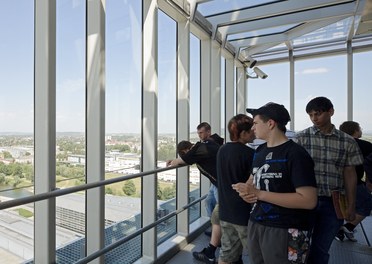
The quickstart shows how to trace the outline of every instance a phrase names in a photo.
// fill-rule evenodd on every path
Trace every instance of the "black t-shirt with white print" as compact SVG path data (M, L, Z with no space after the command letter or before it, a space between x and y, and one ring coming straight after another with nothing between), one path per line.
M266 143L259 146L256 150L253 161L253 169L254 183L258 189L272 192L283 193L295 192L296 188L304 186L311 186L316 187L316 181L314 173L314 163L312 159L305 149L291 140L288 141L278 146L269 148ZM309 230L312 226L313 216L314 210L298 209L285 208L277 205L261 201L258 201L253 207L250 217L250 221L258 222L264 225L283 228L295 228L303 230Z

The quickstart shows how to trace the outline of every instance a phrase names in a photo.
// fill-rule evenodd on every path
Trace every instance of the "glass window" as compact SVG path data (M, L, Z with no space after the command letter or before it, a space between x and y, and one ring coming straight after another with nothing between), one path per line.
M1 1L0 6L0 78L1 82L0 89L0 201L33 195L34 169L34 62L34 1ZM34 217L33 203L13 208L1 210L2 219L11 219L11 221L0 221L0 235L2 242L0 259L15 263L22 263L26 260L33 258L34 254L33 232L34 228L33 215Z
M256 108L260 107L269 102L273 102L283 104L289 112L289 97L290 93L289 78L289 63L287 62L285 63L279 63L267 65L259 66L259 68L269 76L265 79L257 78L248 78L247 81L248 93L247 91L248 101L247 99L248 104L247 107L252 108ZM254 77L258 77L252 69L248 69L248 75ZM286 126L289 128L289 125Z
M190 129L190 141L195 142L199 141L198 134L197 136L196 129L200 121L200 81L200 66L201 64L200 57L201 48L200 44L200 40L192 34L190 36ZM189 178L190 202L200 197L200 173L196 166L194 165L189 167ZM190 208L189 213L190 224L191 223L200 217L200 202Z
M295 62L295 131L301 130L312 125L312 124L305 110L307 103L312 99L319 96L324 96L330 99L334 106L335 112L332 118L332 123L338 128L340 124L347 119L347 110L346 106L347 100L347 78L346 55L342 55L336 56L301 60Z
M58 188L66 188L85 184L85 148L85 100L86 96L85 89L85 57L86 37L85 32L86 26L85 1L65 0L67 1L57 1L56 20L56 113L56 184ZM80 245L85 244L85 191L62 196L56 199L56 222L57 228L56 233L57 240L56 248L63 248L57 252L57 259L72 255L75 250L83 252L84 247ZM83 254L79 255L75 255L74 261L77 261ZM64 246L71 243L70 247Z
M105 159L105 179L134 174L140 172L141 149L141 108L142 44L141 28L142 20L142 1L106 1L106 104L106 131L105 144L106 148ZM123 235L128 235L139 229L141 225L141 178L135 178L105 186L105 239L111 243L121 239ZM141 235L120 246L111 252L105 255L105 261L109 263L117 262L124 263L131 263L141 257Z
M372 122L371 118L372 110L372 105L370 101L371 88L370 79L370 69L372 69L372 51L368 51L370 52L354 53L353 63L354 61L353 76L353 95L353 120L359 123L363 130L363 139L368 140L372 142Z
M166 160L176 158L176 118L177 108L176 104L177 94L177 69L176 64L177 52L177 23L161 11L159 11L158 22L158 104L158 167L165 167ZM175 199L176 195L176 170L169 170L158 174L158 218L159 218L176 209ZM161 243L167 239L176 232L176 217L171 217L167 222L162 225L158 226L158 243Z

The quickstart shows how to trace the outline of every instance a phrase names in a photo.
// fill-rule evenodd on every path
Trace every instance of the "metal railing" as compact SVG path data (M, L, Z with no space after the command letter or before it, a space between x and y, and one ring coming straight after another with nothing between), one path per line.
M64 189L56 189L49 192L37 194L12 200L5 201L0 203L0 210L2 210L18 206L36 202L69 194L73 193L103 186L127 180L159 173L164 171L171 170L187 166L189 165L179 165L181 166L167 167L134 174L121 176L96 182L88 183L78 186L71 187ZM172 212L150 224L111 244L79 260L74 263L80 264L87 263L103 255L125 243L139 235L169 219L175 216L205 199L207 195L201 197Z

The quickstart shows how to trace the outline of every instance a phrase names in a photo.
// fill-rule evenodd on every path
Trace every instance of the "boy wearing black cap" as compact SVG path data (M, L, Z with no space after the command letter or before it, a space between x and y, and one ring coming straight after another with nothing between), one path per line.
M316 187L313 161L306 150L285 136L286 124L291 120L288 111L281 105L274 103L269 103L257 109L246 109L254 118L253 128L256 137L267 141L257 148L253 161L253 171L247 183L234 184L233 187L246 202L254 203L248 226L248 251L251 261L256 264L265 263L305 263L308 252L310 231L312 227L312 221L313 209L317 204Z

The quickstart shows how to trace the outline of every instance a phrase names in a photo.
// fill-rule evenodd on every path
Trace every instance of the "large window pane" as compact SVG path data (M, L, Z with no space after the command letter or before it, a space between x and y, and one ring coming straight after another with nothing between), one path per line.
M197 127L200 122L200 68L201 64L200 57L200 40L192 34L190 36L190 129L190 141L194 143L199 140L196 130ZM195 164L189 167L189 178L190 202L200 197L200 173ZM200 203L191 207L189 211L189 219L190 223L191 223L200 217Z
M105 179L108 179L140 172L141 146L141 63L142 59L141 44L142 38L141 34L142 12L141 1L106 1L106 127ZM105 186L105 244L109 245L139 229L141 225L141 177ZM105 255L105 261L109 263L131 263L141 257L141 235L133 239Z
M0 1L0 34L1 38L0 47L0 128L0 201L5 201L27 196L33 195L34 169L34 104L34 15L34 1ZM0 226L0 262L5 260L9 263L22 263L26 260L32 258L34 250L33 235L34 224L33 217L33 203L13 208L5 209L0 212L1 217Z
M66 1L57 1L56 20L56 40L57 44L56 55L56 169L56 184L58 188L66 188L75 186L85 184L85 94L85 49L86 45L85 36L86 20L85 12L86 6L84 1L64 0ZM80 192L59 197L56 200L56 231L57 260L60 261L67 258L71 261L76 261L84 255L85 233L85 192ZM74 252L81 252L75 255Z
M353 91L353 109L354 111L353 116L353 120L359 123L363 130L363 138L372 142L372 119L371 121L372 105L370 101L371 95L370 71L372 68L372 51L368 51L370 52L356 53L354 55L354 74L353 78L354 82Z
M158 23L159 25L158 34L158 167L165 167L165 160L176 158L176 116L177 80L176 55L177 26L176 22L159 10ZM176 209L176 170L170 170L158 174L158 216L159 218ZM173 217L158 227L158 244L164 241L176 232L176 217Z
M295 131L301 130L312 125L312 124L305 110L307 103L312 99L319 96L324 96L330 99L334 105L335 113L332 118L332 123L338 128L340 124L347 119L347 110L346 106L347 100L347 78L346 56L335 56L311 59L296 61L295 66Z
M248 93L247 91L248 100L247 100L249 108L257 108L269 102L273 102L283 104L289 112L289 96L290 92L289 79L289 63L280 63L268 65L260 66L258 67L268 75L267 79L256 78L248 78L247 81ZM247 71L250 76L256 77L256 75L251 68L247 70Z

